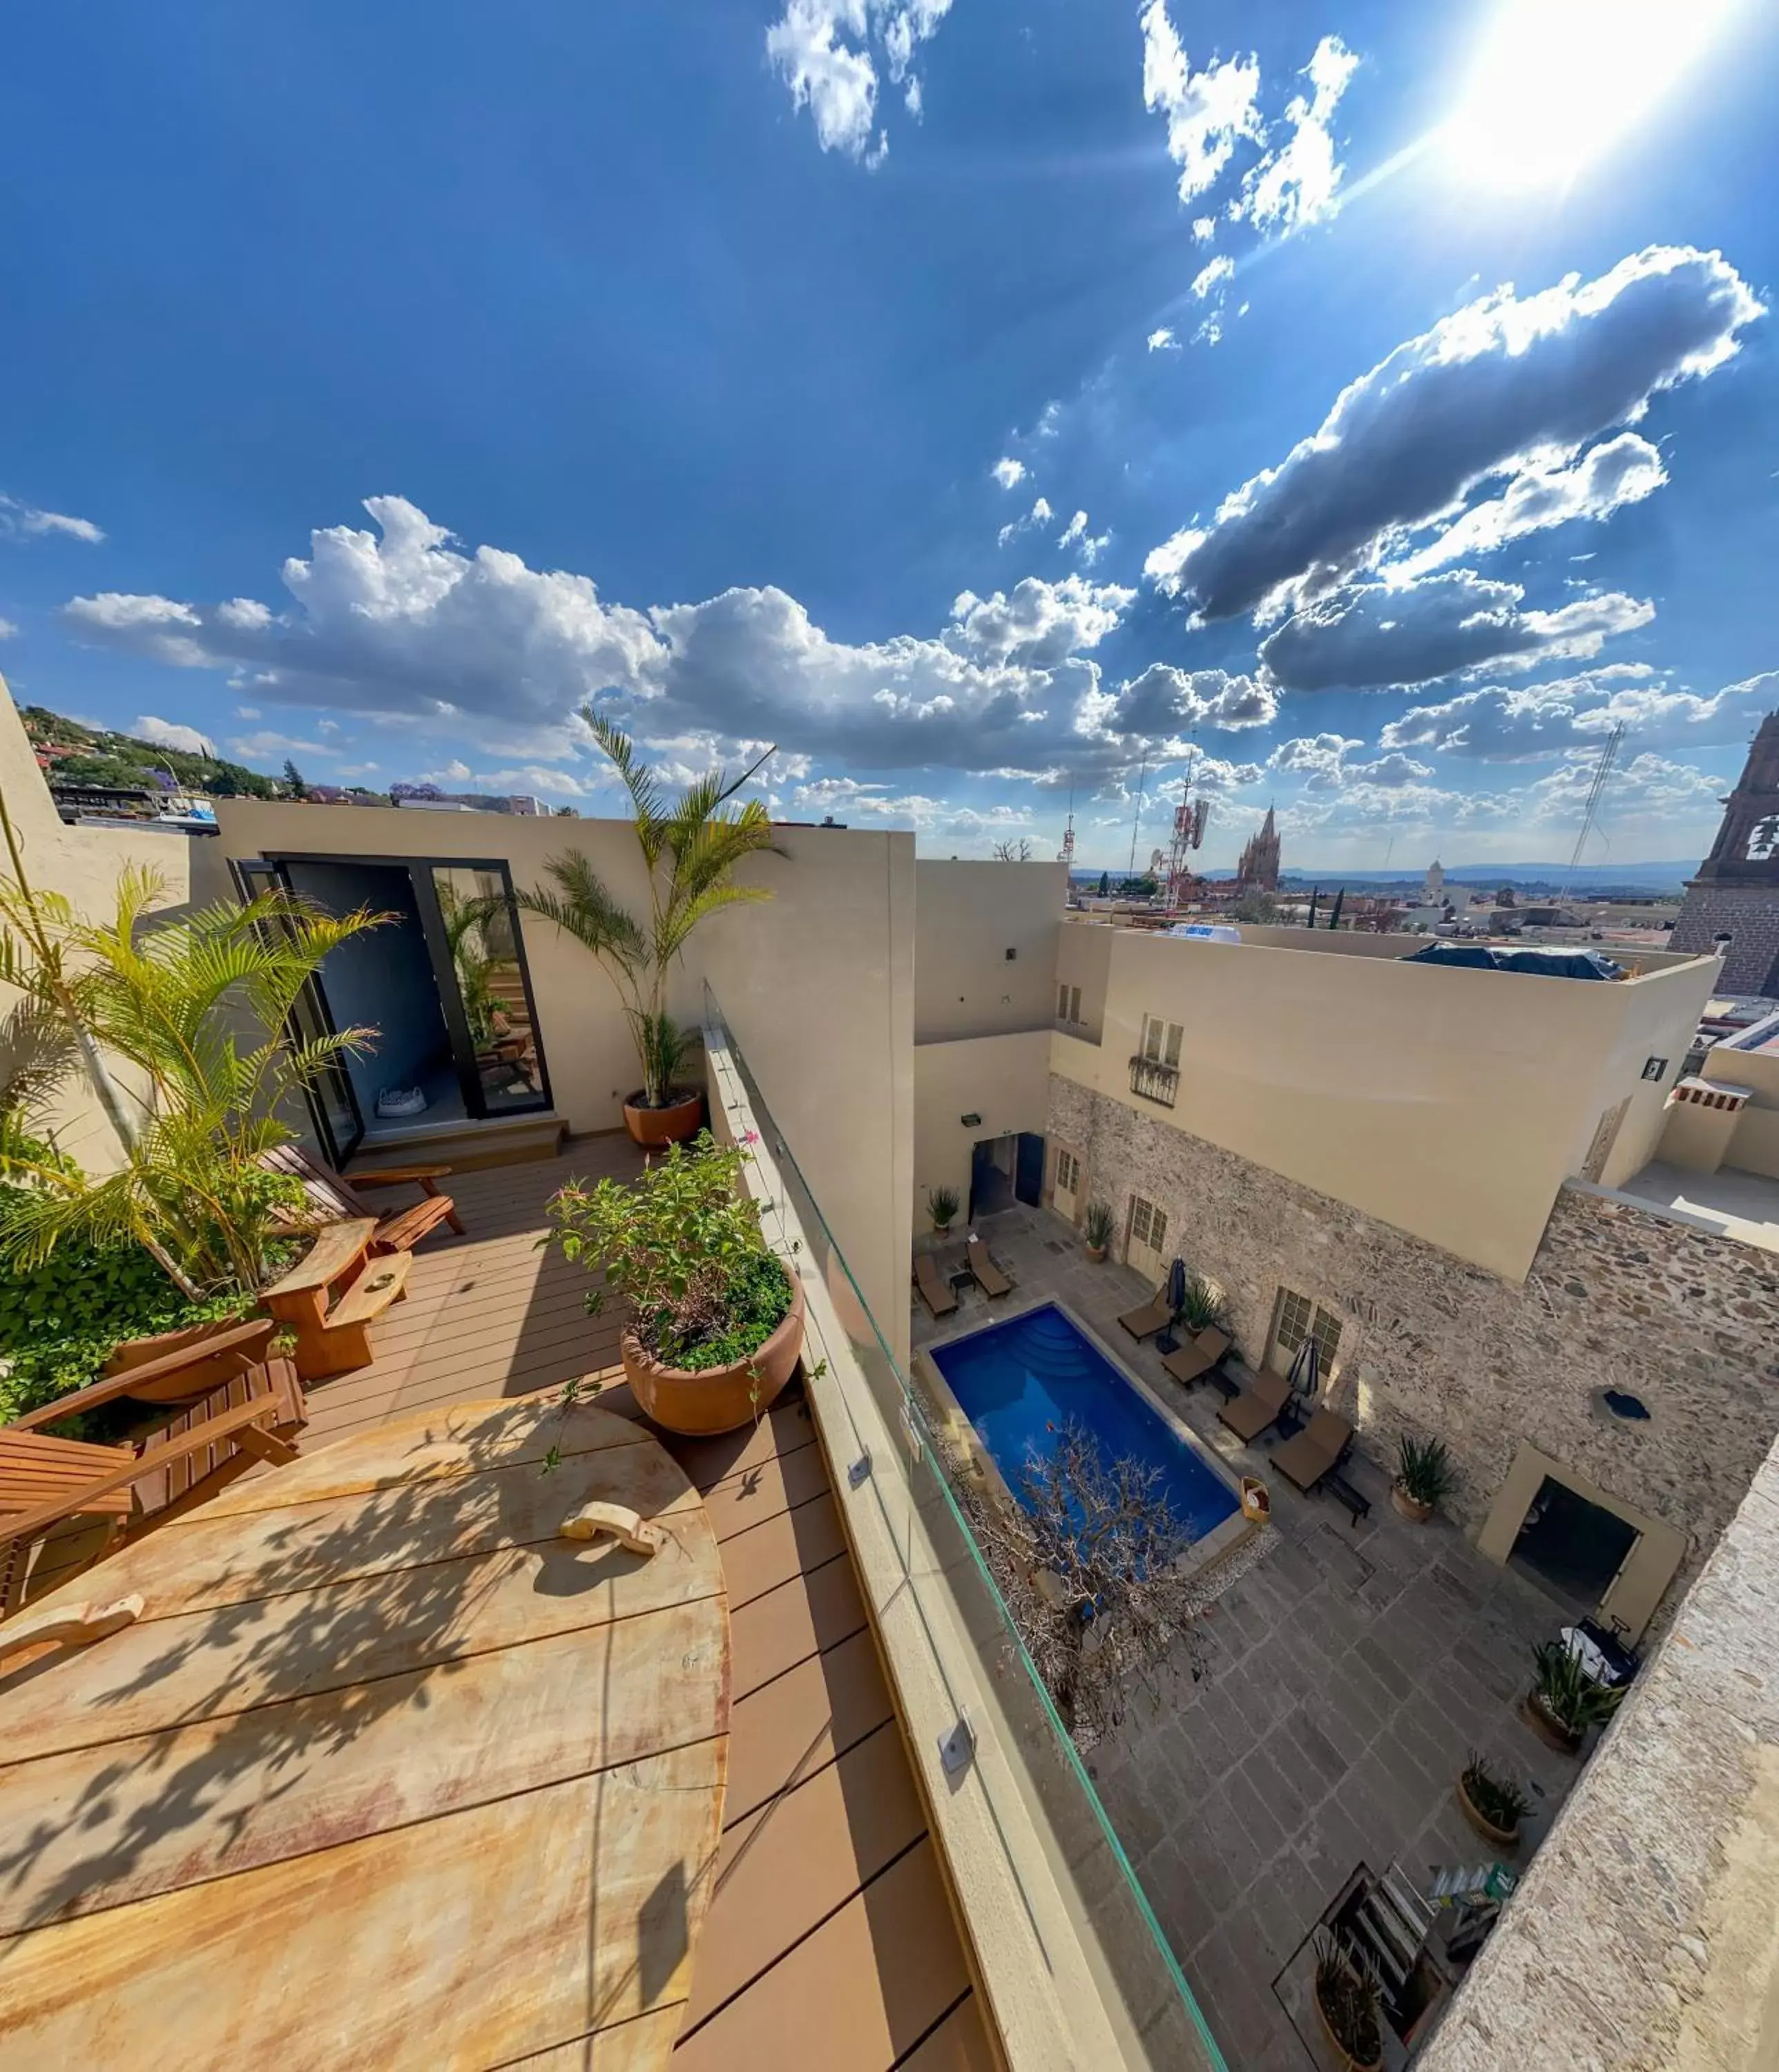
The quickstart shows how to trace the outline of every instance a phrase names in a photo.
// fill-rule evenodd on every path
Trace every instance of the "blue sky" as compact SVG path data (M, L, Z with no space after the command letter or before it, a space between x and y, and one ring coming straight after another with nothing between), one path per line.
M1214 800L1205 858L1224 865L1276 800L1288 867L1566 857L1604 732L1628 728L1590 861L1696 857L1779 676L1771 594L1779 527L1779 227L1769 110L1779 87L1779 15L1748 0L1450 0L1451 5L818 0L686 7L583 5L138 8L102 1L10 19L0 77L0 261L12 291L0 394L0 661L18 698L137 730L191 729L261 767L377 785L425 775L613 809L574 712L591 695L679 771L778 742L765 782L781 815L916 827L926 853L978 855L1005 837L1054 853L1071 792L1083 861L1123 862L1144 771L1140 854L1161 841L1190 755Z

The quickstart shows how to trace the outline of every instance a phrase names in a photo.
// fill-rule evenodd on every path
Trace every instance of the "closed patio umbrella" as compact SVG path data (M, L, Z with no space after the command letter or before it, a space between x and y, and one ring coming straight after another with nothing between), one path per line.
M1166 1286L1166 1301L1171 1314L1176 1319L1185 1303L1185 1274L1182 1260L1176 1256L1170 1268Z
M1303 1396L1306 1401L1313 1401L1319 1392L1319 1353L1313 1338L1306 1338L1301 1343L1293 1360L1288 1378L1293 1393Z

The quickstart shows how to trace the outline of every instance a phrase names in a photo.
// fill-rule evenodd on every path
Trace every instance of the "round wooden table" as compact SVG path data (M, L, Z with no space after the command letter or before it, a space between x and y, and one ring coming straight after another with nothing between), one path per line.
M720 1837L730 1710L728 1615L720 1554L697 1491L644 1428L598 1408L503 1400L408 1415L245 1480L41 1601L142 1597L139 1620L85 1648L47 1651L0 1666L0 2068L198 2068L488 2067L539 2054L540 2065L639 2068L664 2064L678 2029ZM558 1536L562 1521L591 1500L627 1505L662 1528L652 1556Z

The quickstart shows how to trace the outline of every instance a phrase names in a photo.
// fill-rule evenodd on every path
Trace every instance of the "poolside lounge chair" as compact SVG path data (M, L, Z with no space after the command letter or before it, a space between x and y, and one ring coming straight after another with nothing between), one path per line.
M1273 1466L1305 1493L1313 1490L1322 1477L1337 1466L1353 1442L1355 1429L1348 1420L1326 1408L1316 1410L1305 1427L1273 1450Z
M268 1170L288 1174L301 1182L310 1204L323 1222L335 1222L369 1217L378 1224L369 1249L374 1256L410 1249L443 1222L460 1235L464 1227L450 1196L440 1193L436 1181L451 1174L446 1166L413 1166L358 1173L349 1181L291 1143L267 1151L259 1161ZM423 1198L407 1207L384 1215L363 1198L364 1190L402 1184L417 1185Z
M1162 1360L1165 1371L1185 1386L1207 1375L1216 1367L1230 1349L1231 1341L1229 1334L1216 1328L1208 1328L1196 1334L1188 1342Z
M1276 1422L1292 1393L1288 1379L1267 1368L1258 1375L1253 1385L1219 1409L1219 1420L1245 1441L1251 1443Z
M940 1273L932 1253L918 1253L914 1259L914 1279L920 1296L935 1319L954 1313L959 1306L958 1298L946 1277Z
M277 1466L293 1458L306 1414L302 1385L289 1359L263 1358L273 1326L269 1319L220 1327L158 1358L142 1361L43 1406L0 1429L0 1610L15 1610L23 1599L32 1547L74 1519L89 1519L101 1529L95 1540L75 1549L78 1558L53 1564L58 1583L154 1525L186 1512L261 1461ZM53 1437L35 1428L121 1398L159 1404L175 1414L132 1443L99 1445Z
M967 1258L971 1272L986 1297L992 1298L1003 1296L1010 1292L1014 1283L993 1263L986 1244L972 1233L967 1241Z
M1119 1325L1140 1342L1159 1331L1173 1321L1175 1312L1168 1298L1167 1285L1165 1281L1146 1305L1119 1316Z

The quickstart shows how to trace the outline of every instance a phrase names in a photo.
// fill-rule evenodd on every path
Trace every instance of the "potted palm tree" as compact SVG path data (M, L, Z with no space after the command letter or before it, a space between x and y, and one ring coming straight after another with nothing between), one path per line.
M1576 1654L1562 1640L1544 1642L1533 1650L1535 1674L1532 1686L1522 1703L1523 1716L1547 1745L1567 1755L1578 1753L1589 1727L1610 1720L1623 1696L1625 1686L1602 1685L1588 1673Z
M630 738L588 706L581 714L630 796L635 837L648 874L649 911L640 918L625 910L580 851L570 849L544 866L555 890L516 889L513 896L522 910L552 923L588 948L612 982L637 1051L643 1084L622 1103L626 1126L635 1141L647 1147L684 1141L696 1133L702 1119L702 1094L675 1083L692 1038L668 1013L666 998L670 968L699 923L722 908L769 899L770 889L735 884L734 870L746 857L765 850L780 855L766 810L757 800L733 808L728 803L775 751L770 750L733 781L714 771L670 803L653 771L638 760Z
M1316 1939L1313 1995L1319 2022L1342 2072L1377 2072L1383 2060L1378 1982L1370 1967L1329 1930L1318 1930Z
M942 1240L947 1236L959 1210L960 1203L958 1190L948 1186L943 1185L929 1191L929 1211L935 1235Z
M1420 1524L1431 1519L1440 1499L1449 1492L1456 1479L1447 1447L1437 1438L1421 1441L1405 1434L1399 1442L1399 1471L1391 1489L1392 1505L1401 1515Z
M644 1413L671 1431L702 1435L734 1430L761 1415L792 1376L802 1344L804 1314L803 1289L765 1244L758 1226L762 1205L745 1194L738 1182L750 1155L738 1148L719 1148L705 1132L691 1145L673 1144L635 1180L622 1185L605 1178L590 1189L572 1182L549 1204L553 1240L569 1260L584 1260L604 1281L585 1298L589 1314L599 1314L609 1292L628 1301L630 1318L619 1343L626 1376Z
M1191 1336L1208 1330L1224 1328L1228 1320L1227 1304L1219 1289L1203 1274L1194 1272L1185 1276L1181 1305L1174 1319L1176 1328L1183 1327Z
M1083 1219L1083 1231L1087 1256L1095 1263L1103 1263L1107 1256L1115 1228L1115 1219L1110 1205L1101 1200L1088 1204Z
M1476 1831L1499 1849L1515 1848L1519 1840L1521 1822L1531 1804L1522 1787L1510 1779L1498 1775L1480 1753L1472 1749L1459 1778L1456 1793L1461 1811Z

